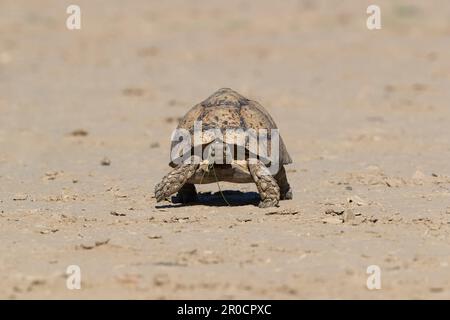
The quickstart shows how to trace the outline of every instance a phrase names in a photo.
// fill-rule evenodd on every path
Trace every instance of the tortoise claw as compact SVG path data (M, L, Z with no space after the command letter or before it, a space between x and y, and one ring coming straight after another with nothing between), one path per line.
M279 207L278 201L273 199L265 199L265 200L260 202L258 206L260 208L278 207Z

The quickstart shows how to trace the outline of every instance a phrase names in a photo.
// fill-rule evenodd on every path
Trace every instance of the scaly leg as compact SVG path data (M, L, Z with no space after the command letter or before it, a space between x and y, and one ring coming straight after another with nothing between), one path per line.
M191 163L185 163L173 169L170 173L163 177L162 181L155 186L155 195L157 202L159 202L167 198L179 190L185 185L188 180L195 172L200 165L192 160L191 159Z
M256 163L250 163L248 164L250 172L254 180L261 198L261 202L259 204L259 208L264 208L277 206L280 198L280 189L276 181L270 173L268 169L259 159Z
M278 172L274 177L278 184L280 188L280 199L283 200L291 200L293 197L292 190L288 182L285 169L283 165L282 164Z

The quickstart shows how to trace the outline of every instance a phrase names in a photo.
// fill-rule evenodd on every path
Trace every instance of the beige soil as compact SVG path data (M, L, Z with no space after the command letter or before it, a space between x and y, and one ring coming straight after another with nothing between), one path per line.
M1 0L0 13L0 298L333 298L450 298L450 3L446 1L376 1L382 8L382 30L366 30L366 1L188 1L121 1ZM258 209L255 185L221 183L222 189L242 192L225 194L236 207L224 206L215 184L201 186L201 204L183 207L166 202L156 206L152 188L168 170L169 138L179 116L220 87L230 87L264 105L275 119L294 162L286 169L295 192L293 201L283 201L278 209ZM82 8L82 30L70 31L65 28L66 6L75 2ZM66 267L73 264L81 266L82 290L66 289ZM366 268L372 264L381 267L382 290L368 290Z

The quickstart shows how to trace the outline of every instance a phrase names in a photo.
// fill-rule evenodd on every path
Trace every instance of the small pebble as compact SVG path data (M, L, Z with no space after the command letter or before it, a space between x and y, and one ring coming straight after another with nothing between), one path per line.
M111 211L110 214L114 216L126 216L126 214L117 212L115 211Z
M299 213L299 211L298 210L288 209L283 209L285 210L270 211L264 214L267 215L295 215Z
M69 134L73 136L78 136L83 137L88 135L88 132L86 130L82 129L77 129L73 131Z
M336 206L338 207L331 208L326 210L325 213L326 214L335 216L333 215L342 215L344 213L345 209L342 207Z
M29 195L23 194L16 194L13 198L14 201L20 201L27 200L28 196Z
M106 157L101 160L101 165L104 166L110 166L111 162L108 158L106 158Z
M359 206L363 206L367 205L367 202L363 200L363 199L356 195L353 195L347 199L348 203L355 204Z

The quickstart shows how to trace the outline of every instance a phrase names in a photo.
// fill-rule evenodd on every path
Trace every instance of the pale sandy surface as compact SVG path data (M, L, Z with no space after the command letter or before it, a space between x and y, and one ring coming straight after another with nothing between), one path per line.
M449 1L376 1L382 7L383 29L372 33L365 28L366 1L226 1L148 1L35 1L1 0L0 5L0 298L431 298L450 298L450 5ZM288 175L295 192L293 201L284 201L276 211L296 214L271 214L252 205L256 198L254 185L221 184L223 189L249 192L229 197L242 205L231 207L223 206L219 197L203 195L200 205L181 207L166 203L156 208L152 188L168 170L169 137L178 117L220 87L230 87L263 104L276 120L295 164L288 166ZM65 28L66 6L74 2L82 7L82 31L69 31ZM73 263L82 269L82 290L69 291L65 285L65 269ZM371 291L366 288L367 266L379 265L382 272L382 290ZM341 206L359 214L353 221L335 224L340 218L324 212ZM217 191L217 185L203 185L199 191ZM71 131L85 129L87 136L72 136ZM112 162L108 167L100 164L105 156Z

